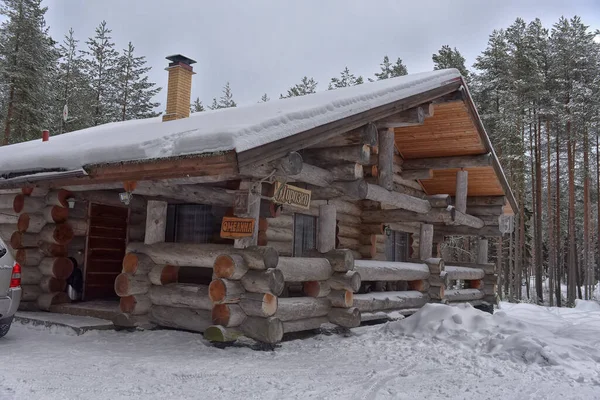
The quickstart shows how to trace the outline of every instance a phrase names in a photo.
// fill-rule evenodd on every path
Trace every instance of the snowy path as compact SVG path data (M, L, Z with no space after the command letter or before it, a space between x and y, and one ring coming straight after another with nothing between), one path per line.
M200 335L169 331L125 333L121 332L89 332L81 336L70 335L59 329L52 330L16 325L6 338L0 340L0 399L301 399L420 399L438 397L449 399L600 399L600 311L562 310L526 305L503 304L503 312L493 317L471 309L432 307L417 316L396 323L355 329L352 337L324 336L287 342L274 352L261 352L242 347L218 349L206 345Z

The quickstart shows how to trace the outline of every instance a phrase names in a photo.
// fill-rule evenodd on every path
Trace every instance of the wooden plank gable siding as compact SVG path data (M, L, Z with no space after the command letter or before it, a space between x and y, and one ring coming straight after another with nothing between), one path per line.
M503 196L504 192L492 166L488 167L465 168L465 171L468 171L468 187L467 196ZM456 172L460 169L448 169L444 170L433 170L433 179L421 180L421 184L426 192L431 195L436 194L448 194L454 196L456 189Z
M449 102L434 105L434 113L433 117L425 119L424 124L416 126L399 128L395 128L395 137L396 145L403 158L408 159L485 154L487 151L479 136L478 132L469 115L467 108L463 102Z

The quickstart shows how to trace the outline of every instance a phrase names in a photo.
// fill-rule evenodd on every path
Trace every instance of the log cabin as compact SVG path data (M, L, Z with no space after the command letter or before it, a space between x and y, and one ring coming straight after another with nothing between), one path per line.
M501 237L518 207L462 76L454 69L420 73L309 95L247 106L189 114L194 60L178 55L169 57L167 110L162 117L109 124L0 148L0 234L10 246L23 270L23 308L111 318L117 326L136 327L160 326L203 333L211 341L229 342L242 335L270 344L279 342L286 333L318 329L325 323L352 329L365 321L384 320L398 314L409 315L428 302L468 302L489 307L495 303L497 268L488 262L487 237ZM453 235L478 237L477 261L464 263L441 257L440 244ZM67 280L78 269L83 277L82 297L74 302L67 294ZM456 280L466 283L463 288L448 290Z

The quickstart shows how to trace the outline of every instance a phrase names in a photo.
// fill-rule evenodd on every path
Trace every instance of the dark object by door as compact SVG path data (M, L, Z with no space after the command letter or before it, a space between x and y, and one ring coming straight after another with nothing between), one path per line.
M127 241L127 232L129 209L122 207L118 207L95 204L91 204L89 211L89 230L87 239L83 301L98 299L114 299L118 298L114 290L115 279L121 272Z

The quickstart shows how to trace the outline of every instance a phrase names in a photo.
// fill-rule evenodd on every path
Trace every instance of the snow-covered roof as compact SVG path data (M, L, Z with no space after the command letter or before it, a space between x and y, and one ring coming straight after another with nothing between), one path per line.
M456 68L410 75L304 96L239 107L192 114L189 118L165 122L160 117L107 124L51 137L48 142L37 140L0 147L0 174L38 172L52 170L75 171L89 165L141 160L156 159L234 150L239 153L329 123L436 88L449 81L461 77Z

